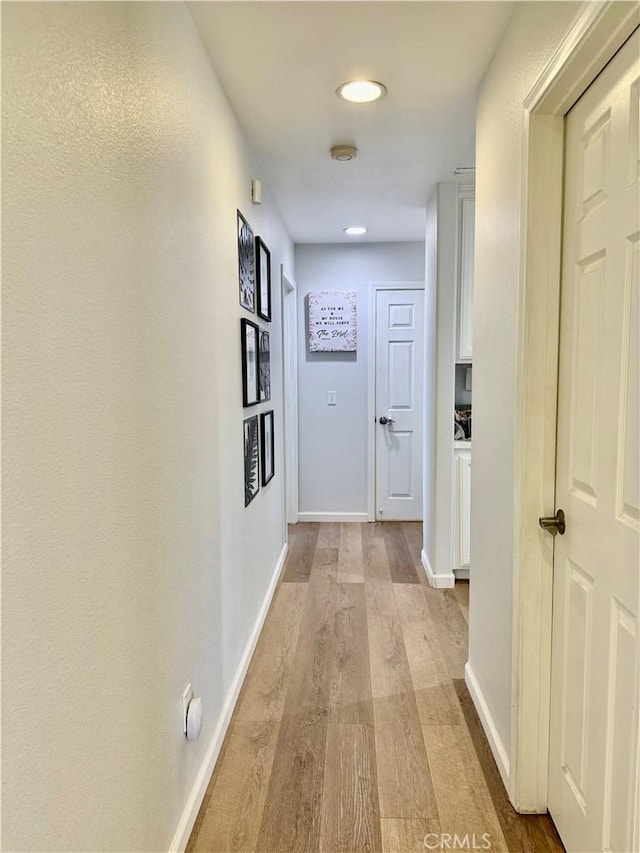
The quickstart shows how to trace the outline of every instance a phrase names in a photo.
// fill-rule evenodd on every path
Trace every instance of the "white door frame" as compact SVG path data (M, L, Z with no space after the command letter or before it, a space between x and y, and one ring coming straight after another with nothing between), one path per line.
M281 285L283 376L283 415L284 433L283 437L285 494L285 541L286 541L286 523L296 523L298 519L298 380L297 341L297 290L295 280L285 273L282 263L280 267Z
M377 413L375 409L376 395L376 314L377 292L385 290L425 290L425 281L392 281L390 282L374 282L370 284L368 335L368 377L367 410L368 425L367 438L368 445L367 452L367 521L372 522L376 521L375 506L375 489L376 485L375 466L375 449ZM422 427L424 436L424 423Z
M554 512L560 291L564 116L639 24L640 14L635 3L588 3L524 101L523 190L521 257L520 261L517 370L516 455L519 465L514 477L514 561L512 722L510 799L519 812L543 812L547 809L548 783L553 561L553 539L538 528L538 517Z

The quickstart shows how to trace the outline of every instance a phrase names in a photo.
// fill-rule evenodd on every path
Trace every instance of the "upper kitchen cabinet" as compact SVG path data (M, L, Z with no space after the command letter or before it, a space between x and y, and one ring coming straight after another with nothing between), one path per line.
M459 362L472 361L473 305L474 251L475 208L475 190L473 186L461 186L458 190L458 273L457 302L458 306L457 317L457 358Z

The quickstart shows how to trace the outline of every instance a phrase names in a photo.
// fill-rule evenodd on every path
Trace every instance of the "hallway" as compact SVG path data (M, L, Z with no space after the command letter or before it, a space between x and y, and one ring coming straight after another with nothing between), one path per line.
M421 524L405 523L365 524L300 523L290 528L288 559L189 844L188 853L219 853L223 851L327 851L409 851L447 849L446 835L468 838L457 849L541 853L564 850L547 816L519 816L511 808L464 682L467 642L468 584L459 582L453 590L436 591L425 585L420 564Z

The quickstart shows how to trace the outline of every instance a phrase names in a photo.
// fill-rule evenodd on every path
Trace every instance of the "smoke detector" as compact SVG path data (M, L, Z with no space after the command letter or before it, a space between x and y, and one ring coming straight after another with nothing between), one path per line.
M331 148L330 152L332 160L343 162L347 162L356 158L357 154L357 149L355 146L347 145L338 145Z

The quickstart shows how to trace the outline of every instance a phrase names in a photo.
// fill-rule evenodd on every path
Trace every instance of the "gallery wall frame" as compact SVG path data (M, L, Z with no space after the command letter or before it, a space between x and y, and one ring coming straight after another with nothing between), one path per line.
M268 331L264 330L259 330L259 337L258 369L259 373L259 402L265 402L271 400L271 379L270 356L270 335Z
M257 291L257 312L260 317L271 323L272 317L271 286L271 254L261 237L257 236L255 240L256 289Z
M245 508L249 505L258 493L260 488L259 463L259 429L258 414L244 420L243 425L244 457L244 482Z
M241 322L242 381L243 403L244 408L255 405L260 402L259 352L260 338L260 331L258 326L251 321L243 318Z
M266 486L274 476L275 472L274 457L274 410L261 413L260 418L261 425L260 434L260 449L262 481L262 487Z
M255 244L253 230L241 212L237 209L237 234L238 256L239 290L239 297L240 305L254 314L256 309L255 302L256 267L255 250Z

